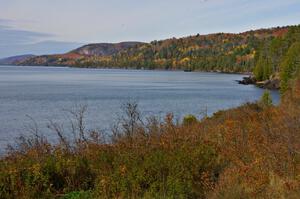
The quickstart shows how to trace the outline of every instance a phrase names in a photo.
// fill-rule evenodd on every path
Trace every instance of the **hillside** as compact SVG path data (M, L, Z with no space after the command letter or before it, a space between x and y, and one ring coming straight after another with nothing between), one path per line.
M130 48L134 47L138 45L142 45L144 43L138 42L122 42L120 43L113 44L111 43L101 43L91 44L85 45L81 47L70 52L71 53L88 56L110 56L116 54L121 51Z
M208 71L239 72L252 71L255 64L255 56L260 44L266 40L274 38L283 37L288 31L289 27L277 27L277 28L254 30L238 34L222 33L203 35L198 35L181 38L178 39L174 38L146 43L137 43L137 45L132 45L132 43L122 43L114 45L110 44L91 44L80 48L65 54L55 55L48 55L36 57L19 63L21 65L52 65L82 67L109 67L159 69L177 69L181 70L184 69Z
M34 57L30 59L15 62L15 64L20 65L36 65L45 66L49 65L56 66L76 66L80 60L81 61L91 59L91 57L105 57L114 55L120 52L121 51L141 45L145 44L141 42L121 42L119 43L98 43L85 45L69 52L64 54L49 55L45 55Z

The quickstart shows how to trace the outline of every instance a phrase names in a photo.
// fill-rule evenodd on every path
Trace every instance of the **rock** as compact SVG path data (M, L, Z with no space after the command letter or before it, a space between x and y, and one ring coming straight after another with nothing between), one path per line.
M267 81L258 81L256 82L255 83L255 84L257 87L264 88L265 85Z
M278 79L273 79L265 81L264 86L263 84L263 88L272 90L276 90L280 89L280 80Z
M251 76L247 76L249 77L243 77L243 80L237 80L238 83L241 84L245 85L254 84L256 83L255 77Z
M244 77L243 76L243 80L238 80L236 81L240 84L247 85L253 84L261 88L273 90L277 90L280 89L280 79L278 75L271 76L269 80L261 81L256 81L255 77L254 76Z

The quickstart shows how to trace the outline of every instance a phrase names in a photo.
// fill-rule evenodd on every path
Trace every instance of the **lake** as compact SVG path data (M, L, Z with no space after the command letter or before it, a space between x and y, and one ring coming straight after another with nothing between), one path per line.
M143 116L156 115L162 117L167 113L173 112L176 118L181 118L187 114L194 114L200 118L204 110L210 115L219 110L235 107L244 103L258 100L264 91L252 85L240 85L234 80L241 80L244 75L195 72L166 71L128 70L106 69L85 69L62 67L42 67L0 66L0 152L4 149L8 143L12 143L14 138L22 134L29 135L29 126L33 125L32 118L36 121L40 130L51 140L55 137L46 127L50 120L62 123L68 123L68 110L83 105L88 105L86 121L88 128L109 129L119 116L122 104L131 101L137 101ZM273 100L278 103L279 99L279 92L272 91Z

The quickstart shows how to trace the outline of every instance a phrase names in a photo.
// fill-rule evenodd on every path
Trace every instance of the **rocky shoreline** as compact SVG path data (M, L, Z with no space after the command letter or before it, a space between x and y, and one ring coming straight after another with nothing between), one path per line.
M255 85L261 88L272 90L279 90L280 88L280 78L276 75L267 80L263 81L257 81L254 76L251 76L243 77L243 80L238 80L236 81L240 84L247 85Z

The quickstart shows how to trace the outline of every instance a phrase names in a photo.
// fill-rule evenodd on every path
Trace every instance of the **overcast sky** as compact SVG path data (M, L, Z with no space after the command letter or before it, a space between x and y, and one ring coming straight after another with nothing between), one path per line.
M81 43L104 42L135 41L148 41L173 37L178 37L196 34L198 33L203 34L217 32L240 32L251 29L296 24L300 24L300 0L0 0L0 45L4 46L9 45L20 45L29 44L46 41L56 41Z

